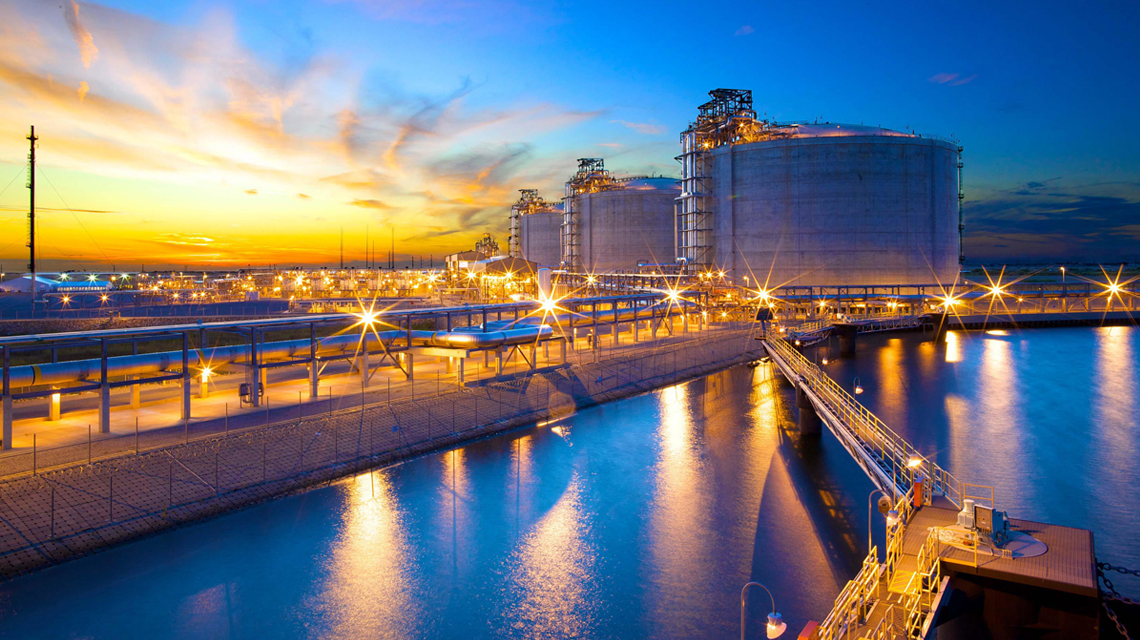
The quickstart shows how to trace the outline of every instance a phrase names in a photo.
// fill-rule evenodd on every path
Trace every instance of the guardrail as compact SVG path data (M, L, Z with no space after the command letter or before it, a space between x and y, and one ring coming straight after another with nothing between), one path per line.
M765 345L787 364L801 383L806 385L839 421L839 426L856 439L885 475L890 478L896 496L905 494L919 476L925 477L929 492L923 491L922 501L930 505L931 493L938 493L960 507L959 483L952 474L925 457L904 439L892 430L817 366L806 358L779 336L766 336Z
M861 570L844 588L836 599L831 611L817 630L817 640L835 640L851 638L873 605L880 600L878 589L882 570L877 559L877 547L872 547L869 554L864 558Z

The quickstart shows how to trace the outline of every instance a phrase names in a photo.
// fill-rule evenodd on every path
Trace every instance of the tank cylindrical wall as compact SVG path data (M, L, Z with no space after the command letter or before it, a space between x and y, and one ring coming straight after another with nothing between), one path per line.
M560 236L560 227L562 223L562 215L561 211L533 213L521 216L521 231L520 244L523 258L542 266L559 266L561 259Z
M786 139L720 147L711 153L712 189L714 195L715 263L731 273L734 282L764 285L923 284L954 282L958 272L957 147L951 143L925 138L901 136L841 136Z
M680 191L675 180L667 178L641 179L621 190L582 194L577 197L581 218L580 241L583 268L592 273L636 270L639 263L673 263L675 258L674 219L674 202Z

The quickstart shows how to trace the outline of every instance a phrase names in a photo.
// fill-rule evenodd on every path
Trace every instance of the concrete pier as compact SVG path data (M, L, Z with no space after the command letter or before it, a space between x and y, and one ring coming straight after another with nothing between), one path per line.
M840 351L840 355L854 355L856 352L856 339L858 331L858 326L854 324L836 324L834 327L835 332L839 339Z
M801 435L813 436L817 436L821 434L821 421L813 405L804 390L803 384L801 383L796 385L796 404L798 411L798 427Z

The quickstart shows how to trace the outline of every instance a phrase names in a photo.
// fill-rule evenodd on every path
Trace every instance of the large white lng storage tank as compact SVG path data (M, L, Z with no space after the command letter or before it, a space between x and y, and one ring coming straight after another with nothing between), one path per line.
M713 100L701 106L698 118L682 135L682 192L677 201L677 255L684 260L689 271L722 270L737 284L756 286L803 285L869 285L954 283L960 265L960 147L954 142L872 127L831 123L779 124L755 118L750 91L719 89L709 93Z
M578 170L566 184L561 232L562 266L576 272L601 273L637 270L640 264L672 263L675 255L674 232L674 202L680 192L676 179L659 177L616 178L605 168L601 158L580 158Z
M521 197L511 208L510 221L509 256L517 258L523 258L542 266L558 266L561 260L560 229L562 222L562 205L545 202L536 189L520 189Z

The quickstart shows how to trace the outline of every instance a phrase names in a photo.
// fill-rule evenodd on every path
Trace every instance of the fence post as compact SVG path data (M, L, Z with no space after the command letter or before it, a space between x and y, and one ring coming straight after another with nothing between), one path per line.
M263 467L263 483L267 480L266 463L267 437L268 433L262 433L263 445L263 453L262 457Z
M218 495L220 489L219 470L219 464L218 460L219 456L219 452L218 449L215 449L215 486L214 484L215 491L215 495Z
M225 435L228 436L228 401L225 404L225 414L224 425Z
M171 460L168 465L168 510L172 505L172 478L173 460Z
M184 419L184 443L188 445L188 420Z
M92 446L91 423L88 426L88 463L90 467L92 460Z
M53 541L55 539L54 530L54 524L55 520L54 515L55 491L54 483L51 486L51 512L50 537Z
M37 475L37 449L36 438L37 434L33 432L33 476Z
M139 454L139 419L136 415L135 424L135 448L136 450L135 453L137 457Z
M109 508L109 522L114 522L113 517L113 472L109 479L109 494L108 498Z

